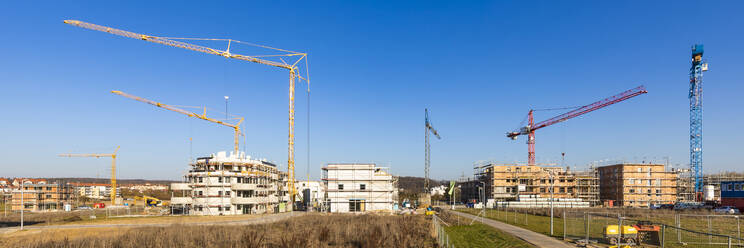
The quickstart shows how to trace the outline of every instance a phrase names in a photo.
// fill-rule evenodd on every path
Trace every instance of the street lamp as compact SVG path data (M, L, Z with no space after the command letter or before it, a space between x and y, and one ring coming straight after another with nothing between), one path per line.
M224 96L225 102L225 112L226 118L225 118L227 121L228 117L228 102L229 96Z
M553 171L551 170L547 170L543 168L543 172L544 171L548 172L550 180L550 185L551 185L549 189L550 193L550 233L552 237L554 233L553 222L554 224L554 194L553 196L554 188L554 178Z

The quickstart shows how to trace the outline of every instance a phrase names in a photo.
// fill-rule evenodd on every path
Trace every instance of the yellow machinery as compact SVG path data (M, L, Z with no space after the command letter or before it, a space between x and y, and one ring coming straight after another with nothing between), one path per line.
M84 22L77 20L64 20L65 24L121 36L155 43L219 56L262 64L289 70L289 124L288 147L288 188L291 200L293 203L297 193L294 185L295 179L294 140L295 142L294 131L295 79L305 80L308 84L308 94L309 92L309 70L307 60L307 54L269 47L231 39L178 38L160 37L136 33L104 26ZM230 47L232 43L242 44L281 52L284 54L264 55L253 55L255 56L236 54L230 52ZM226 50L216 49L184 42L177 40L198 40L221 41L227 41L227 46ZM298 65L304 58L305 62L305 77L302 78ZM282 58L294 59L288 63Z
M167 203L162 203L164 202L156 198L147 196L136 196L134 197L135 201L134 203L135 207L137 204L137 200L143 200L143 204L146 206L151 207L167 205Z
M622 225L622 236L620 235L618 225L607 225L603 230L604 237L607 243L614 245L619 243L628 244L639 244L638 239L638 230L632 226L626 225Z
M204 108L203 114L199 114L181 109L173 106L157 102L128 94L120 91L110 91L112 93L152 105L169 110L190 116L222 125L230 127L234 129L234 151L237 156L239 149L239 137L241 134L240 129L240 125L244 120L243 116L236 119L240 120L235 124L226 123L226 122L211 118L206 116L206 108Z
M111 206L116 205L115 202L117 192L116 175L116 162L117 152L119 148L118 145L113 153L107 154L93 153L95 154L59 154L60 157L93 157L97 158L104 157L112 157L111 174Z

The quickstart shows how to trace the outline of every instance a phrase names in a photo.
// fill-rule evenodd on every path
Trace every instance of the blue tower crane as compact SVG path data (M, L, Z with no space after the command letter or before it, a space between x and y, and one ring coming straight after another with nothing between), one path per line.
M703 189L702 156L702 92L703 72L708 70L708 65L702 61L703 49L703 44L695 44L692 48L692 64L690 70L690 87L689 91L690 109L690 163L692 175L694 182L694 188L696 195L701 194Z

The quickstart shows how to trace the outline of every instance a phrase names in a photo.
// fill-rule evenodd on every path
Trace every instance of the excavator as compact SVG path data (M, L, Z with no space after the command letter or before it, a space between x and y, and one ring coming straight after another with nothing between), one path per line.
M135 201L134 203L135 207L137 204L137 200L144 200L144 204L149 207L162 206L167 205L167 203L164 203L159 199L153 197L147 196L136 196L134 197Z

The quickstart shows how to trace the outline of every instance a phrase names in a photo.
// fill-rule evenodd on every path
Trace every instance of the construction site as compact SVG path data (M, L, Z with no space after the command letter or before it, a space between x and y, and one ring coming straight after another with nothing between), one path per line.
M43 10L49 16L71 15L38 32L25 20L23 35L53 33L53 46L43 45L44 57L32 49L33 59L59 63L51 66L18 58L18 66L9 65L9 102L18 107L19 97L45 88L45 96L10 113L33 121L11 122L5 149L13 153L0 174L0 247L577 247L610 248L659 247L743 247L744 178L735 149L740 135L714 132L706 143L715 153L703 164L703 74L709 75L709 57L720 70L711 72L714 87L705 94L714 101L710 124L715 130L744 123L721 106L734 106L739 99L725 94L738 88L727 82L737 77L731 46L722 37L690 39L688 32L672 38L662 20L680 20L688 16L656 5L653 12L638 14L643 23L615 23L632 12L602 4L602 10L578 9L571 4L461 3L445 6L440 3L392 8L328 5L321 16L306 14L321 4L296 3L293 7L268 5L262 10L241 3L229 9L256 16L202 15L199 8L190 9L193 20L153 7L152 19L109 17L77 11ZM25 142L32 127L31 140L45 140L42 146ZM739 16L732 9L718 6L730 16ZM224 15L225 8L202 7ZM269 19L281 11L290 17ZM27 77L45 84L24 83ZM299 48L301 52L274 46ZM485 72L499 76L476 76Z

